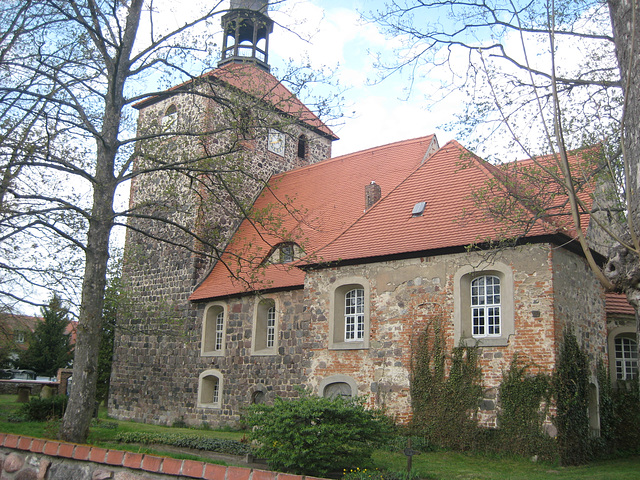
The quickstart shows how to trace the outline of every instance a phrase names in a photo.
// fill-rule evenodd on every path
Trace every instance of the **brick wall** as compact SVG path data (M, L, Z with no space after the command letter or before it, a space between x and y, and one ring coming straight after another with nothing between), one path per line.
M256 469L220 465L190 460L183 460L95 447L0 433L0 477L4 480L90 480L159 480L173 478L193 478L209 480L294 480L315 479L315 477L286 474Z

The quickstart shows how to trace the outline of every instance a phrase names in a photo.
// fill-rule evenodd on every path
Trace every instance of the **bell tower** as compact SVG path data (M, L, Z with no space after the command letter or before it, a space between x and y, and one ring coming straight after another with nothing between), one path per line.
M217 66L222 66L229 63L252 63L269 72L268 55L269 34L273 31L273 21L267 16L268 0L231 0L231 8L222 18L222 26L224 34L221 59Z

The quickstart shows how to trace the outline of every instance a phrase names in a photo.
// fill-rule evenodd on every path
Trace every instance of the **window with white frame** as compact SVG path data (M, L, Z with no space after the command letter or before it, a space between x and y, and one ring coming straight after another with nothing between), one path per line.
M19 331L19 330L14 332L15 338L15 343L21 344L25 343L26 339L26 335L24 331Z
M477 266L466 265L458 269L454 275L454 341L456 345L461 342L468 345L493 346L507 346L510 336L515 334L513 271L509 265L496 261L485 265L481 261Z
M198 406L205 408L220 408L222 404L223 381L223 377L220 371L213 369L202 372L199 377L198 388Z
M614 340L615 352L615 362L616 380L630 380L638 377L638 353L636 340L630 336L624 335L617 335Z
M350 277L336 281L331 293L331 305L329 331L329 349L357 349L369 347L369 291L368 280L356 277Z
M201 356L223 356L225 352L226 318L226 305L222 303L214 303L206 306L203 316L201 351Z
M470 285L471 291L472 336L477 338L484 337L491 337L500 336L501 332L501 302L500 281L499 277L492 275L482 275L472 280Z
M360 288L356 288L347 292L345 296L345 341L361 341L364 336L364 289Z
M275 300L271 298L263 298L258 302L255 310L252 341L252 351L253 355L275 355L277 346L277 310Z
M220 311L216 316L215 337L214 351L218 351L222 350L223 346L224 330L224 311Z
M266 348L272 348L275 344L275 316L276 318L275 310L275 306L271 306L267 311L266 339Z

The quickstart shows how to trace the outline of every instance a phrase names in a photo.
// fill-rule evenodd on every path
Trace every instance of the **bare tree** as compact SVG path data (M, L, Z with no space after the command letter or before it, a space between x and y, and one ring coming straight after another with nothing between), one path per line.
M221 96L211 80L197 74L210 69L214 47L207 25L220 13L221 2L211 2L174 28L165 28L159 18L158 3L151 0L34 0L3 2L0 70L3 80L0 90L2 198L2 245L9 248L20 243L25 235L33 241L33 262L18 254L14 266L5 270L18 282L26 281L58 290L52 281L74 284L69 266L81 280L72 392L60 432L63 439L82 443L86 438L94 405L98 369L97 364L111 237L115 226L127 227L126 218L138 218L135 234L146 235L215 259L220 239L203 235L204 228L193 228L192 216L181 215L183 206L176 196L188 193L196 198L190 209L213 203L224 191L241 213L246 213L247 197L242 190L243 144L237 133L243 131L243 109L237 98ZM189 124L178 122L152 125L136 130L134 105L139 102L174 95L177 91L149 90L149 84L169 86L184 81L180 91L209 99L228 122L202 122L198 116ZM143 205L119 206L117 196L123 186L144 175L150 178L157 174L177 180ZM255 122L284 122L266 114L253 116ZM273 112L279 107L254 100L254 107ZM164 224L165 228L144 228L145 222ZM57 258L62 269L55 272L53 261ZM226 139L211 143L213 137ZM83 261L80 269L74 262Z
M638 66L640 21L638 1L628 0L603 2L590 0L570 1L520 2L512 0L470 1L391 1L385 9L368 15L404 43L396 60L382 65L382 77L401 69L411 68L415 78L425 67L431 72L448 72L445 95L461 88L467 95L468 104L461 121L469 138L476 138L478 151L485 156L497 144L507 146L504 151L530 157L533 161L525 168L508 168L502 178L510 195L537 218L565 216L590 265L605 288L625 293L638 314L640 306L640 271L638 234L640 201L637 173L640 160L640 98L639 81L633 73ZM603 268L592 255L587 237L585 216L590 216L590 227L597 227L608 238L609 260ZM590 167L576 160L570 149L591 146ZM492 215L504 215L513 204L506 200L495 203ZM594 204L584 196L597 195ZM559 205L558 196L565 198L563 205ZM521 195L527 186L529 195Z

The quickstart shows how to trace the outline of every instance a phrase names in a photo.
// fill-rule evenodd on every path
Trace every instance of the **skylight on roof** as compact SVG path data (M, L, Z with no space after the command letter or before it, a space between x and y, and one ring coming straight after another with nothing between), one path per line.
M423 215L426 206L426 202L424 200L423 202L419 202L414 205L412 212L412 216L414 217L418 217Z

